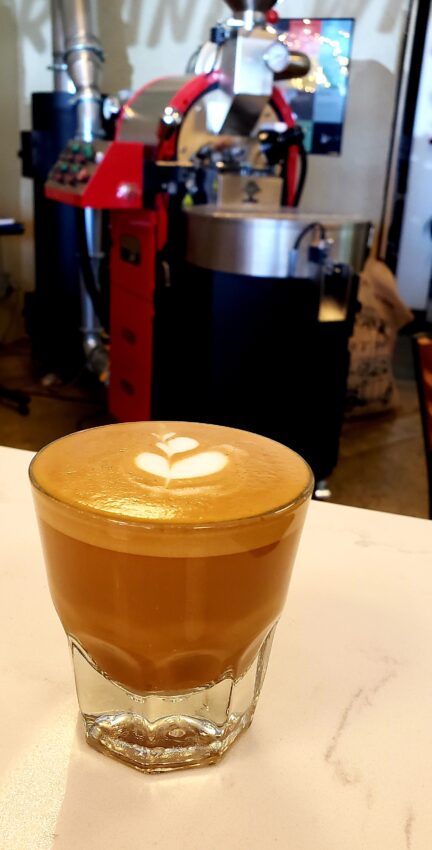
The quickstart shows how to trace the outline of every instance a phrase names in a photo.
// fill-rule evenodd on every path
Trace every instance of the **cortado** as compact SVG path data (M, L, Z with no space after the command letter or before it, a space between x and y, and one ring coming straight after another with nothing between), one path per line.
M251 721L263 679L274 629L281 613L313 483L309 466L290 449L263 437L234 429L193 423L151 422L113 425L73 434L45 447L31 463L31 478L53 601L72 648L79 699L89 743L146 771L165 770L215 761Z

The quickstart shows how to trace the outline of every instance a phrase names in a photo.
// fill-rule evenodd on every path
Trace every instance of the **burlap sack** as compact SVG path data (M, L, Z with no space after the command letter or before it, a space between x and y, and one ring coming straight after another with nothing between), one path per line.
M393 274L383 262L369 257L360 279L359 298L361 308L356 318L354 332L350 342L351 361L349 374L346 413L348 417L361 416L391 411L397 407L398 397L393 370L393 357L398 330L413 320L413 315L400 298L397 291L397 283Z

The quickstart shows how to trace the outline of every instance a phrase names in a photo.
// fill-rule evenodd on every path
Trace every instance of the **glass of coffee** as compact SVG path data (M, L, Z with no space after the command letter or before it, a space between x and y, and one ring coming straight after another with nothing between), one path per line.
M70 643L78 697L89 745L148 773L215 763L250 724L263 682L275 628L283 608L295 555L313 488L312 472L299 456L283 445L247 432L218 426L172 422L114 424L69 435L43 448L32 461L30 474L52 598Z

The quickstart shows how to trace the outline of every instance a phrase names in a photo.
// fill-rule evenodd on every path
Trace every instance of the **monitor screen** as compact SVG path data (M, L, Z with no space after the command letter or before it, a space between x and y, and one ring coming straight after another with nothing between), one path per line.
M339 155L342 149L342 138L348 92L350 65L354 27L354 19L280 19L276 26L283 39L292 51L300 51L308 55L311 61L311 70L306 77L289 81L283 85L284 94L305 134L305 147L309 153Z

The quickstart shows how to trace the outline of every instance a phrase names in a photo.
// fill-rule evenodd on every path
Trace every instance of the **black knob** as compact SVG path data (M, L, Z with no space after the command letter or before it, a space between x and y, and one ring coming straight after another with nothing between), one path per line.
M216 24L218 25L213 26L210 33L210 38L211 42L219 46L224 44L226 40L227 36L225 28L220 24Z

